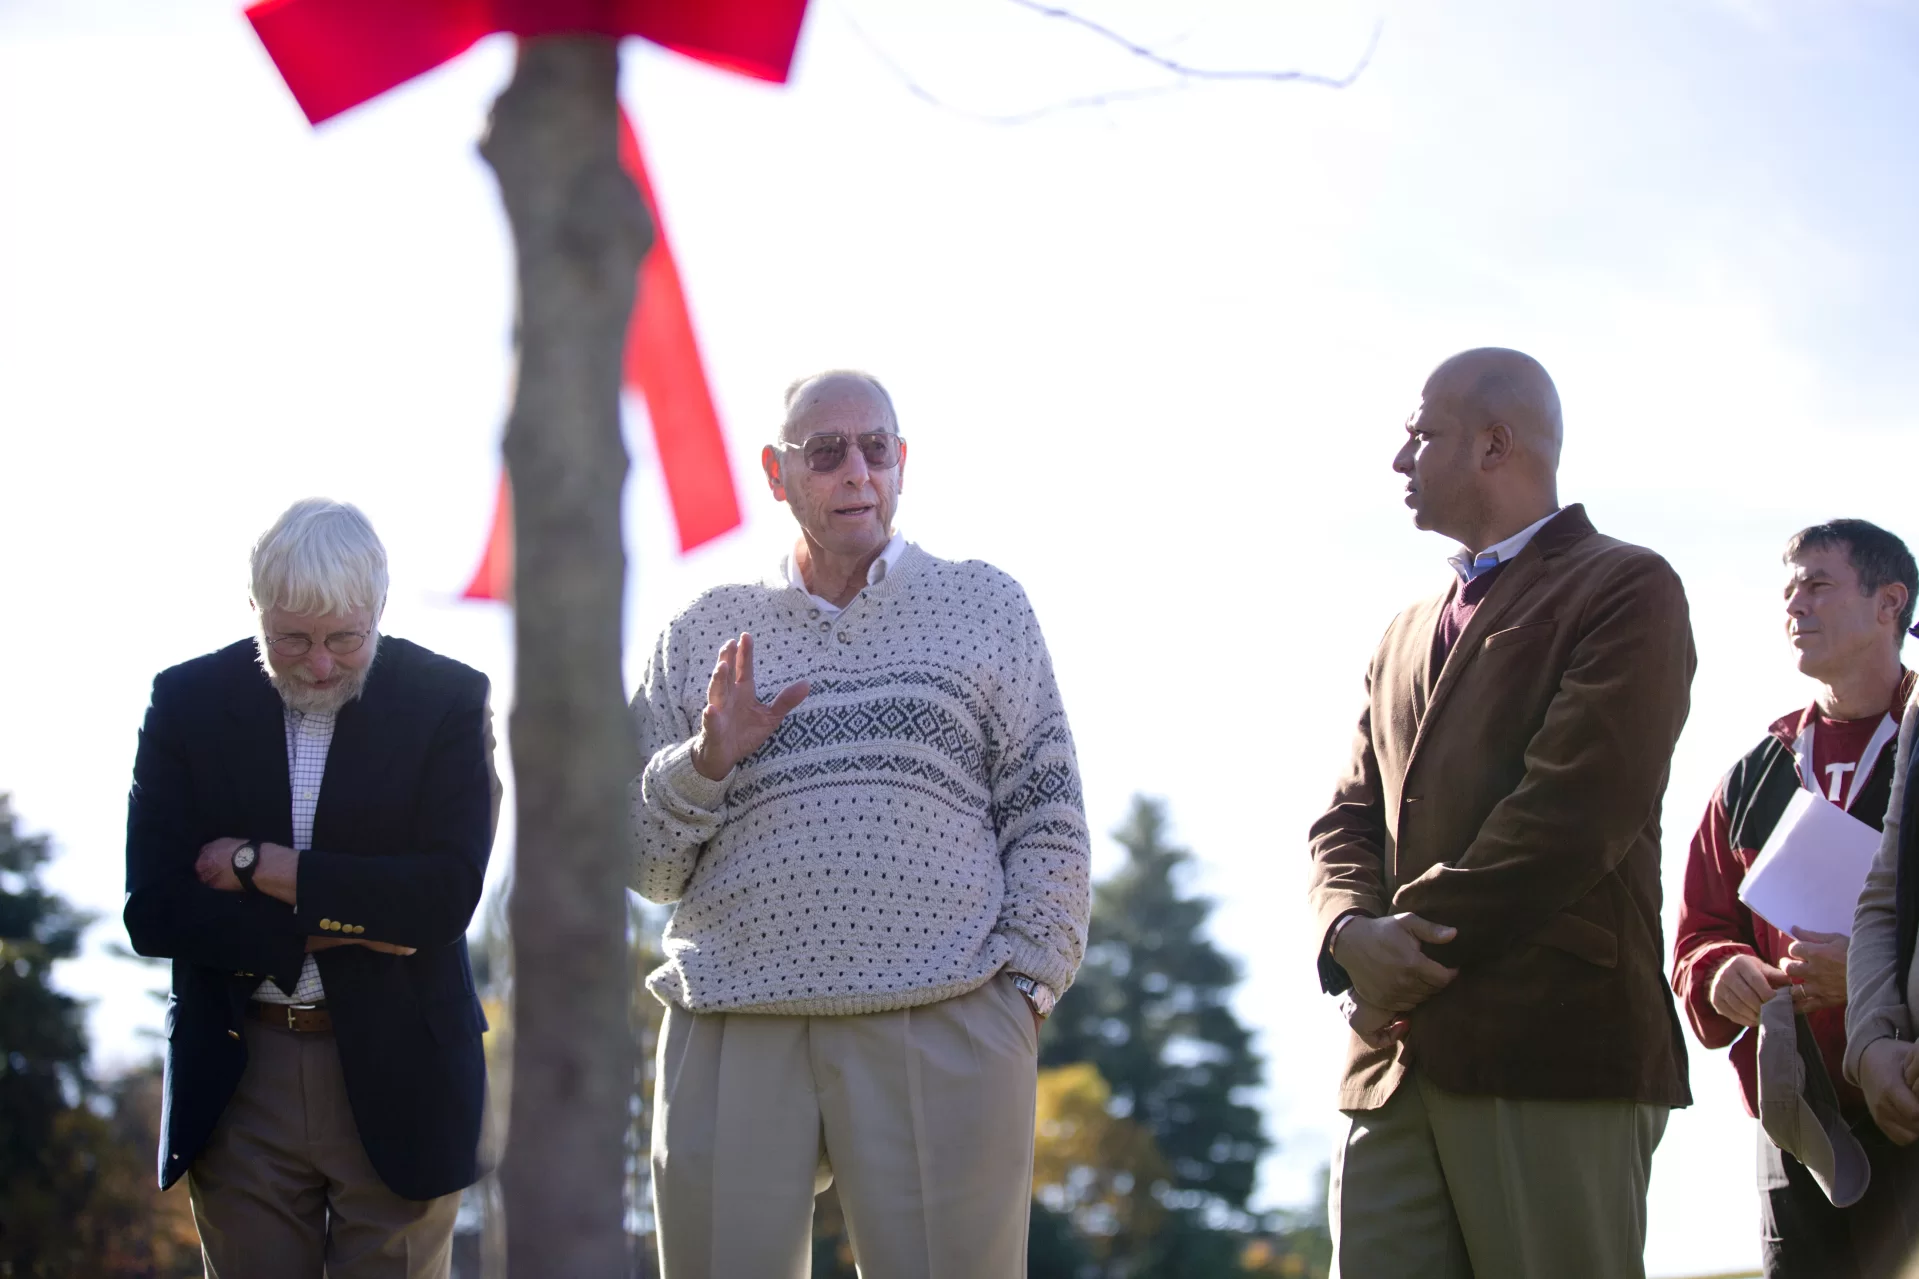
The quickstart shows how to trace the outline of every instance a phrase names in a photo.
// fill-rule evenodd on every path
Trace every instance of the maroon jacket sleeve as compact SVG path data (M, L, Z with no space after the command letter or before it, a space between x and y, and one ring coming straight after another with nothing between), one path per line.
M1725 1048L1747 1029L1713 1010L1709 997L1712 979L1727 960L1738 954L1756 954L1751 914L1737 896L1746 868L1731 844L1725 790L1722 780L1691 842L1674 941L1673 988L1700 1042L1709 1049Z

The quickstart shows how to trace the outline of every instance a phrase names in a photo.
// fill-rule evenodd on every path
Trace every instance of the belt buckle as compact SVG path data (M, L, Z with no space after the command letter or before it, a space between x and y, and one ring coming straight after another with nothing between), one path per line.
M288 1004L283 1006L286 1011L286 1028L290 1031L298 1032L296 1013L309 1013L317 1010L318 1005L310 1004Z

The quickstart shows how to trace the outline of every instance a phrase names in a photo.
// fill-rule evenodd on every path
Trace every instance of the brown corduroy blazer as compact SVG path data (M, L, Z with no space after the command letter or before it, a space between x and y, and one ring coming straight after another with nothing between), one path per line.
M1311 898L1321 938L1344 913L1412 913L1459 929L1454 942L1425 947L1432 958L1461 970L1452 984L1412 1011L1406 1040L1391 1050L1373 1051L1352 1037L1340 1107L1359 1111L1384 1105L1410 1066L1448 1091L1508 1098L1623 1099L1674 1106L1690 1103L1684 1043L1664 969L1659 819L1671 754L1686 717L1695 658L1683 585L1660 555L1597 533L1577 504L1548 522L1499 575L1439 671L1432 669L1434 635L1446 594L1416 604L1394 619L1372 661L1352 758L1327 811L1311 828ZM1322 984L1334 994L1348 987L1346 973L1321 950Z

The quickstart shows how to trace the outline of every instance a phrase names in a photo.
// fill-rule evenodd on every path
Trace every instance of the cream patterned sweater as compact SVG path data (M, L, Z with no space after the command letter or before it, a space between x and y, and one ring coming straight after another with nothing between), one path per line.
M1073 745L1040 627L1020 586L985 563L942 561L909 543L894 568L831 620L785 579L718 587L703 594L665 627L632 705L646 767L630 786L634 888L653 901L678 903L664 937L666 962L647 979L655 994L691 1011L831 1015L875 1012L933 1003L972 990L1005 966L1065 991L1083 955L1090 905L1089 844ZM690 757L717 651L744 630L754 636L755 685L764 698L798 678L811 681L811 692L762 747L718 783L697 773Z

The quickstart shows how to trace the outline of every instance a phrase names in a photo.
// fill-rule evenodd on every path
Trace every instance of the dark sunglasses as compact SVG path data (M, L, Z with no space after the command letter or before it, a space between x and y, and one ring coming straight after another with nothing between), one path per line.
M855 441L868 468L877 471L891 469L898 465L903 437L891 432L865 432L852 437L839 433L816 434L797 444L779 442L774 446L783 451L799 449L808 468L817 473L835 472L846 460L850 439Z

